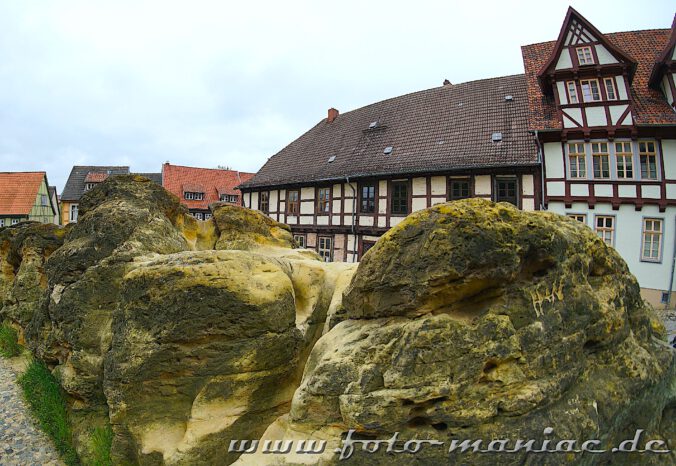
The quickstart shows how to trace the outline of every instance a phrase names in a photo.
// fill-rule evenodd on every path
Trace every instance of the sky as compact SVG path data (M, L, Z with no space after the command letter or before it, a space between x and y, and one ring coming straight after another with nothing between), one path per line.
M593 1L525 0L503 1L351 1L189 1L0 0L0 171L45 171L60 193L73 165L129 165L134 172L159 172L163 163L216 168L221 165L255 173L267 159L320 121L332 106L344 112L384 99L441 85L445 78L455 83L524 72L520 46L556 39L569 3L604 33L670 27L676 10L672 1Z

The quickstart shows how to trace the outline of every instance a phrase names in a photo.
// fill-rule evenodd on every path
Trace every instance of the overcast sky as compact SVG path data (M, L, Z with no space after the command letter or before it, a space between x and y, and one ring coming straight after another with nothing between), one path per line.
M674 1L461 1L349 1L148 1L58 1L0 0L0 171L47 170L49 180L61 191L72 165L128 165L137 172L160 172L162 162L207 167L225 165L244 171L256 171L271 156L326 116L327 109L333 106L343 112L390 97L441 85L445 77L454 83L524 72L519 46L556 39L569 2L603 32L670 27L674 13Z

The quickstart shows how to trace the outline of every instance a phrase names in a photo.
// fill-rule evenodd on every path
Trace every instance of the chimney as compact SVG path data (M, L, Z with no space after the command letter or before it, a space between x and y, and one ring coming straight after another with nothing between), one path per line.
M446 78L443 82L443 85L446 86L451 85L451 82L447 79Z
M328 111L328 115L327 119L328 123L332 123L338 116L339 115L339 111L338 110L334 108L330 108Z

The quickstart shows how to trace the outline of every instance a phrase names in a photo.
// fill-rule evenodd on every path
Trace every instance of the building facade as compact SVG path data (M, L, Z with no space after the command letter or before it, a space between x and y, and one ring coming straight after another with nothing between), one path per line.
M537 210L542 202L539 196L540 174L535 141L527 129L527 98L525 77L520 75L483 80L455 85L446 82L443 86L383 101L340 115L336 109L330 109L326 119L271 158L252 180L241 185L245 206L265 212L274 219L290 225L295 238L301 246L314 249L327 261L358 261L380 236L412 212L449 200L476 197L512 203L525 210Z
M182 204L187 207L192 215L199 220L206 220L211 218L210 204L217 202L222 202L234 205L242 205L241 192L237 189L238 185L249 180L254 174L227 169L217 169L190 167L175 165L166 162L162 167L162 186L180 199Z
M57 209L53 203L49 191L49 186L45 172L5 172L0 174L0 228L17 224L22 221L35 221L43 223L54 223Z
M529 94L529 127L536 135L542 156L544 206L548 210L568 216L586 224L621 254L640 283L645 298L654 305L666 304L674 290L673 277L676 231L676 113L673 107L673 86L674 29L651 30L603 34L571 7L568 12L556 41L522 47Z
M131 174L129 166L74 166L72 169L68 179L60 197L61 211L61 224L65 225L69 223L77 222L79 211L79 203L82 196L88 191L92 189L105 180L110 176ZM158 173L135 173L138 175L143 176L158 184L161 184L161 175Z

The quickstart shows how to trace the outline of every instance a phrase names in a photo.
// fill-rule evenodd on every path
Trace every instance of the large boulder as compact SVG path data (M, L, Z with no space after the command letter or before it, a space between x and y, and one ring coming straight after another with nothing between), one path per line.
M258 212L242 207L216 203L212 205L213 217L219 232L219 237L215 245L215 249L243 250L250 250L264 248L292 248L296 246L289 226L275 221L269 217Z
M635 436L637 429L644 429L646 438L673 442L676 435L672 418L676 399L675 352L664 342L664 329L650 308L641 300L638 284L619 255L582 224L552 213L524 213L508 205L474 199L440 205L414 214L383 236L364 258L330 323L331 329L317 342L306 364L303 380L293 399L291 410L268 429L263 439L328 439L322 462L339 463L335 449L351 429L359 439L390 439L397 431L400 439L434 439L445 444L441 447L428 446L415 455L387 453L385 445L378 453L364 453L358 445L350 461L356 464L440 464L450 462L469 462L473 464L606 464L664 464L665 455L560 453L545 456L524 451L499 455L447 452L452 441L484 439L484 450L491 440L506 439L532 439L540 446L545 438L583 440L598 439L608 450ZM240 457L241 464L302 464L306 455L269 455L259 453Z

